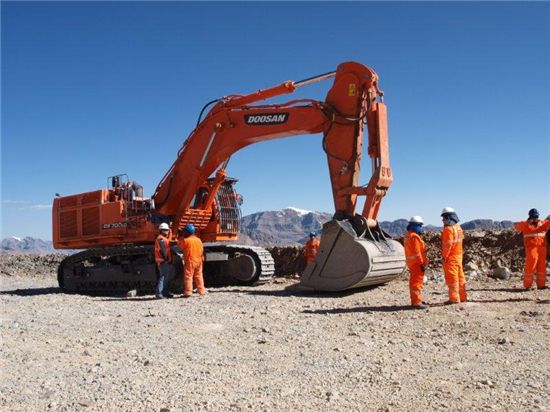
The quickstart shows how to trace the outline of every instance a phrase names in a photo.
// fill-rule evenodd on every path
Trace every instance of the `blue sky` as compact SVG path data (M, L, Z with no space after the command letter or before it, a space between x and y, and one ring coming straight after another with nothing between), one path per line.
M379 219L388 220L419 214L428 222L438 224L441 207L454 206L463 221L479 218L522 220L530 207L538 207L545 216L550 212L550 3L338 3L334 2L280 3L10 3L2 2L2 237L14 235L51 238L51 202L56 191L65 195L106 187L106 176L125 172L143 185L147 195L151 195L194 125L202 104L226 94L243 93L333 70L341 61L354 60L373 67L379 74L389 110L390 152L395 181L383 203ZM333 212L329 179L320 135L308 135L253 145L234 155L227 171L239 179L238 190L244 197L243 214L292 206L310 210ZM300 89L296 96L323 100L331 82ZM362 183L370 178L370 165L365 154Z

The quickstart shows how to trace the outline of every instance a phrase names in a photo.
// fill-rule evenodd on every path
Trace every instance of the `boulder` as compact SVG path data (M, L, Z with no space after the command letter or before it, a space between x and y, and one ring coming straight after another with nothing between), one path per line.
M492 277L499 279L506 280L510 279L511 275L511 272L509 268L505 267L494 267L492 271Z

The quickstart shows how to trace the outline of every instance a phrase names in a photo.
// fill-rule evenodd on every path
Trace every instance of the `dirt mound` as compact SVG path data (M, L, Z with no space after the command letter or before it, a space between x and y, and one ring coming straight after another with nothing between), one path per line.
M522 272L524 263L524 255L523 238L521 234L513 230L496 230L492 231L480 230L465 231L464 246L464 265L471 262L474 263L483 271L487 271L498 266L508 267L512 272ZM427 245L428 251L428 257L431 263L431 268L436 269L441 268L441 259L440 255L441 247L441 237L440 233L427 233L422 236Z
M59 264L66 256L65 254L47 254L43 255L29 254L2 254L0 257L0 274L11 276L38 276L40 277L54 275L57 273L57 268Z
M513 272L522 272L525 259L522 235L514 230L506 229L502 230L474 230L465 232L464 247L464 264L472 262L483 272L487 273L493 268L501 266L509 268ZM270 250L275 260L275 269L276 276L290 276L301 273L305 267L305 259L302 247L275 247ZM431 270L442 270L440 253L441 249L441 233L428 232L422 235L428 247L428 255ZM397 239L402 243L402 238Z
M306 260L302 247L290 246L292 247L275 247L268 249L274 258L275 264L275 276L291 276L301 274L304 270L306 266Z

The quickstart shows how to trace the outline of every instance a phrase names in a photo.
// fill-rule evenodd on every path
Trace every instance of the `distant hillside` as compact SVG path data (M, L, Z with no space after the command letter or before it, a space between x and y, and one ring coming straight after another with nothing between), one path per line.
M461 227L465 230L496 230L512 228L514 223L511 221L494 221L490 219L477 219L466 222L460 222ZM405 233L408 221L405 219L399 219L392 222L384 221L379 223L383 230L393 236L400 236ZM423 228L428 232L442 231L442 226L427 225Z
M404 233L408 224L408 219L399 219L392 222L388 221L384 221L380 222L380 226L382 230L386 232L392 236L398 236Z
M465 223L461 225L464 230L473 230L502 229L513 228L513 221L495 221L488 219L477 219Z
M310 231L320 231L323 224L332 218L332 214L328 213L303 210L291 207L278 211L269 211L259 212L242 217L241 232L242 236L239 242L251 243L268 246L277 246L299 244L305 243Z

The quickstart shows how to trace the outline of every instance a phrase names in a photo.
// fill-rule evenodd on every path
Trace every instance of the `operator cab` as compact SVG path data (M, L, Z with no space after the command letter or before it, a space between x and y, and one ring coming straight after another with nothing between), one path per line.
M110 183L109 194L110 192L109 200L112 201L122 200L128 202L128 215L136 215L142 212L151 210L151 197L144 197L143 186L136 181L130 180L128 174L120 174L108 177L108 186Z

